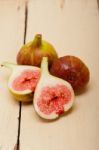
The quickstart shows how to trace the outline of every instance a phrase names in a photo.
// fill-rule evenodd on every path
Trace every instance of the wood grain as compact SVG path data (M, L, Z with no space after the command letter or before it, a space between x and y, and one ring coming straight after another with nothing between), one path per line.
M0 3L0 64L4 61L16 62L16 54L19 48L23 43L24 24L24 6L22 1L17 1L9 0L5 1L1 0ZM10 71L4 68L0 68L0 150L13 150L15 145L17 141L18 130L18 126L19 108L19 103L15 101L15 100L10 94L7 87L7 83L10 73Z
M98 128L99 124L99 99L98 101L99 93L98 91L99 87L98 82L99 84L99 71L98 69L99 63L99 17L97 4L97 0L65 0L64 7L60 8L61 2L56 0L54 1L52 0L48 1L44 0L40 1L39 0L33 1L35 0L30 0L28 4L28 13L27 36L27 42L33 39L34 35L37 33L42 33L43 38L51 42L56 48L60 56L70 54L75 55L81 58L88 66L90 70L91 76L90 82L87 89L83 93L76 96L75 105L72 111L67 114L56 121L52 122L47 122L40 119L35 112L32 104L28 105L23 105L22 108L21 133L21 150L99 150L99 132Z
M98 101L99 93L99 68L98 70L99 62L99 21L98 0L43 0L42 1L38 0L1 0L0 3L0 64L4 61L16 62L16 55L19 49L24 43L29 41L33 39L36 33L41 33L45 39L52 43L58 52L59 56L70 54L80 57L88 66L90 70L90 82L87 88L76 96L75 100L75 104L72 110L57 120L52 122L48 122L43 120L39 118L35 112L32 104L26 105L22 104L21 120L20 133L20 150L99 150L99 99ZM19 104L11 95L8 90L7 85L7 81L10 74L10 71L4 68L0 68L0 134L0 150L10 150L17 149L16 145L18 133ZM25 7L26 2L29 7Z

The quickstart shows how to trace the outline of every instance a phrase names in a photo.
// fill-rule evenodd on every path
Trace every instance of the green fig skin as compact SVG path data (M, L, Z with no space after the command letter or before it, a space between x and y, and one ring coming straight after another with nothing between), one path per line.
M18 53L17 56L17 63L23 65L32 65L40 67L42 59L42 57L48 57L49 66L51 66L51 65L54 60L54 59L58 58L58 55L55 49L49 42L42 40L42 35L40 34L36 34L33 41L32 41L28 43L23 46L22 47Z
M28 102L26 103L31 102L32 102L33 97L33 93L25 94L21 95L23 94L20 95L13 92L9 89L9 91L11 94L11 96L12 94L14 98L18 101L23 102Z

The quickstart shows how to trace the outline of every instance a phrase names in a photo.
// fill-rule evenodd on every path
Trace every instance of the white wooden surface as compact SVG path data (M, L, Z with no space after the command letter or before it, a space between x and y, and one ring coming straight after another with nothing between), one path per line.
M99 68L98 70L99 62L99 15L97 1L95 0L49 0L30 0L28 3L28 19L26 41L30 41L36 33L42 33L43 38L51 42L56 48L60 56L71 54L80 57L88 66L90 70L91 76L90 82L86 91L83 93L76 96L75 105L73 110L69 113L56 121L52 122L47 122L42 120L35 114L34 109L32 104L26 105L22 105L21 129L20 138L20 150L99 150L99 98ZM14 61L16 56L17 50L22 44L23 40L24 20L24 5L25 1L17 1L12 0L4 1L0 0L0 42L1 46L0 51L0 63L5 60ZM7 71L3 70L2 72L0 69L0 87L1 91L0 116L0 145L1 150L12 150L16 141L17 131L17 121L19 105L9 94L7 90L7 85L6 80L8 76ZM19 11L17 11L17 6L21 6L22 7L18 7Z
M24 6L21 1L21 3L17 1L11 0L6 1L4 0L0 0L0 64L4 61L8 61L13 62L17 61L15 59L17 51L19 48L23 43L24 23L23 25L24 15ZM10 74L10 71L4 68L5 69L1 68L3 69L0 69L0 150L13 150L15 145L17 141L18 120L19 110L19 103L15 101L11 95L9 94L7 86L7 81Z

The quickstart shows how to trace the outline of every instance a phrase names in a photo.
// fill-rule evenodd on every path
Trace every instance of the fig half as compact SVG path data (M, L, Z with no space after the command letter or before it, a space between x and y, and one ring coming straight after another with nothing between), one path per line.
M53 76L49 73L48 68L48 58L44 56L41 65L41 73L40 78L36 87L34 95L34 101L33 99L34 105L35 110L39 116L45 119L53 119L57 118L66 111L68 111L72 106L74 102L74 92L72 87L68 82L61 79Z
M7 62L3 62L5 63L1 63L3 64L1 65L9 68L11 68L12 72L12 73L8 81L8 88L13 96L19 101L27 102L32 101L34 91L40 76L40 68L32 66L21 65L17 65L12 63Z

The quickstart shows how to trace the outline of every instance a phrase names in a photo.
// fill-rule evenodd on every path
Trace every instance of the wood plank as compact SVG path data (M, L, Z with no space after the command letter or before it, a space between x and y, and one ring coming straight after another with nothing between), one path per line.
M24 2L22 1L4 0L6 1L1 0L0 3L0 64L4 61L16 62L16 55L19 48L23 43L24 27ZM0 70L0 150L13 150L15 145L17 141L18 130L18 126L19 108L19 103L15 101L15 100L10 94L7 87L7 83L10 72L8 69L2 68Z
M32 104L28 105L23 105L22 111L21 130L21 150L99 150L99 129L98 131L99 125L99 99L98 101L99 93L98 91L99 87L99 68L98 70L99 62L99 14L96 0L66 0L62 5L62 1L44 0L41 1L37 0L30 0L28 6L28 19L27 38L27 42L33 38L36 33L42 33L43 38L51 42L56 48L60 56L71 54L79 57L88 65L90 70L91 76L90 82L87 90L83 93L77 96L76 95L75 105L73 111L66 116L62 117L58 120L50 123L42 120L37 116L35 112Z

